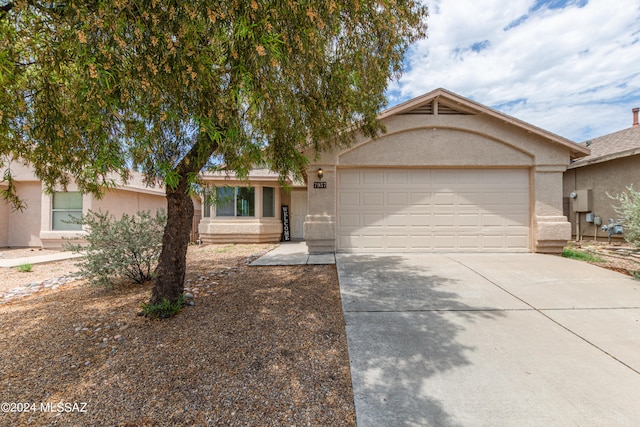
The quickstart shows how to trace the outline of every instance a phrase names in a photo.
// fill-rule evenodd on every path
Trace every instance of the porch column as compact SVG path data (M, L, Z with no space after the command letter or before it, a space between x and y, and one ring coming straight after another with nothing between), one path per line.
M562 204L563 174L567 167L563 165L539 165L533 170L534 202L532 232L534 252L543 253L560 254L567 243L571 238L571 224L563 214Z
M335 223L336 213L336 170L335 165L317 164L312 164L307 168L308 183L307 185L308 209L304 224L304 234L309 253L314 254L335 252L336 248L335 235L336 237L336 227ZM321 168L323 172L322 178L318 178L318 169Z

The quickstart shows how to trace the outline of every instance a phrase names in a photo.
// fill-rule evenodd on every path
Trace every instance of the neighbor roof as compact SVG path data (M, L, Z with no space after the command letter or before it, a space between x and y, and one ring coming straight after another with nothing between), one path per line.
M576 161L570 164L569 168L576 168L624 157L640 154L640 126L636 126L586 141L579 145L587 147L591 150L591 154Z
M570 140L495 110L442 88L439 88L430 92L384 111L377 118L382 119L391 116L405 114L462 114L466 115L481 114L487 115L561 145L569 148L571 159L579 158L587 155L591 152L586 146L578 144Z

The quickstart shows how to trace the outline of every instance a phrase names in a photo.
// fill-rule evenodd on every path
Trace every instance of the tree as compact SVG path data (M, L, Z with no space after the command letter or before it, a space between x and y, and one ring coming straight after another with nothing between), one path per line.
M354 128L371 137L381 130L375 116L386 103L384 92L390 78L399 76L408 45L426 34L427 9L415 0L272 0L206 0L68 0L62 1L0 0L0 150L1 166L10 166L12 161L28 161L49 190L74 180L82 191L100 195L119 175L125 180L131 167L144 172L149 181L162 180L166 189L168 205L166 226L151 302L176 301L183 289L187 248L193 211L190 194L200 171L220 164L244 177L253 164L266 163L283 178L290 173L300 174L306 162L302 150L311 147L317 152L352 141ZM18 202L11 185L3 196ZM4 178L11 183L10 171Z

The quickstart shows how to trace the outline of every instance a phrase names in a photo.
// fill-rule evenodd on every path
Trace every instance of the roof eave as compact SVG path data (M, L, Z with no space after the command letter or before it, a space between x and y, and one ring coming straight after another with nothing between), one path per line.
M473 111L479 114L484 114L512 125L568 148L570 152L570 157L572 160L586 156L590 154L590 149L579 145L573 141L532 125L528 123L461 96L442 88L439 88L428 93L403 103L384 111L379 114L378 119L380 120L409 111L428 100L440 97L445 98L448 102L453 102L459 105L464 109Z
M574 169L604 162L635 155L640 155L640 148L634 148L629 150L618 152L606 155L591 159L584 160L570 164L567 169Z

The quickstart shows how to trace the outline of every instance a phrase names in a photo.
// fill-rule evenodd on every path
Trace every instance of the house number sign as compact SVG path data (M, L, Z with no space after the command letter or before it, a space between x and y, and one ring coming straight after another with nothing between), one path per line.
M325 182L314 182L314 189L326 189L327 187L327 183Z

